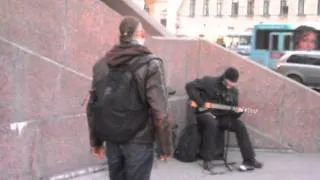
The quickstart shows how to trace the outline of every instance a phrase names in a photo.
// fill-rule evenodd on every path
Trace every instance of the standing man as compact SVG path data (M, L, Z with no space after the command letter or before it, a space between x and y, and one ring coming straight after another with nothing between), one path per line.
M87 108L87 112L91 144L91 151L94 156L103 157L104 150L102 145L105 140L106 144L106 155L108 162L110 180L149 180L153 163L154 151L153 143L157 140L160 150L160 156L162 160L167 160L171 152L171 145L169 132L168 111L168 98L164 75L162 60L153 56L151 51L144 44L144 30L139 20L133 17L125 17L122 21L119 27L120 34L119 43L106 53L105 57L98 61L93 68L93 75L92 88L89 102Z
M200 155L204 162L204 169L211 170L211 169L208 163L214 159L216 149L215 138L217 134L217 131L222 131L226 130L235 132L243 159L243 165L241 166L242 170L247 170L255 168L262 168L262 164L255 159L255 154L246 128L242 121L238 119L244 110L236 106L238 106L238 91L235 86L239 77L239 73L237 69L230 67L219 77L212 77L206 76L201 79L197 79L186 84L186 90L189 97L192 100L196 103L198 107L210 108L210 103L215 103L233 106L237 107L234 111L220 110L209 110L202 112L197 111L198 118L197 119L202 135L202 142L200 148Z

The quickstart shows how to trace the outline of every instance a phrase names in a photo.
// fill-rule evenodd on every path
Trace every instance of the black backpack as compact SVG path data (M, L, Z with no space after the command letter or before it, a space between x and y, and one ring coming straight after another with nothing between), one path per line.
M140 87L134 73L141 67L149 63L149 62L156 57L149 55L132 58L131 63L118 66L109 66L109 72L102 78L95 83L94 87L98 97L93 106L93 130L95 134L99 139L109 141L115 143L125 143L134 138L136 134L146 126L149 118L149 107L143 91Z
M184 162L193 162L197 160L199 156L199 147L201 142L201 138L197 124L192 123L192 124L187 125L187 126L183 131L182 135L180 138L176 150L175 148L174 157L178 160Z

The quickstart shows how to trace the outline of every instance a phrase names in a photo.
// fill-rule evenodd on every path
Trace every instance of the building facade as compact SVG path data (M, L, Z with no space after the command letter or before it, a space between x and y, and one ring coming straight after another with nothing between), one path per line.
M213 41L220 36L223 36L227 34L247 31L251 29L254 24L263 23L302 23L307 21L320 22L320 0L182 0L177 10L176 27L176 34L180 35L195 36L204 36L205 38ZM154 0L152 6L153 11L149 13L165 26L166 18L167 4L168 0Z

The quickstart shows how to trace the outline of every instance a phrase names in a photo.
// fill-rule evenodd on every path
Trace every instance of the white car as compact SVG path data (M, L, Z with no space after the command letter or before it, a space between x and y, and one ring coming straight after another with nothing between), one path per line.
M320 51L289 51L284 54L279 61L276 67L276 71L283 75L312 88L319 89L320 87Z

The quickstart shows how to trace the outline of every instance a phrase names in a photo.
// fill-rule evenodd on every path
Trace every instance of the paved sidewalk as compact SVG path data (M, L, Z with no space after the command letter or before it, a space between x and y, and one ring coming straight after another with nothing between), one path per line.
M249 180L251 179L258 180L315 180L320 179L320 154L307 154L285 153L257 152L257 157L266 165L263 169L250 172L237 172L239 171L228 172L222 175L209 175L202 171L200 167L201 162L191 163L181 163L172 158L168 163L156 162L153 169L151 180L210 180L214 179L225 180ZM72 180L109 180L106 171L94 174L75 178ZM239 163L241 162L240 154L237 152L230 152L230 160L233 160ZM216 170L225 170L222 166Z

